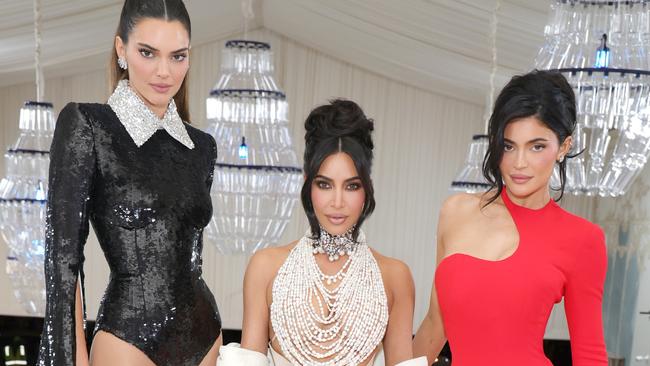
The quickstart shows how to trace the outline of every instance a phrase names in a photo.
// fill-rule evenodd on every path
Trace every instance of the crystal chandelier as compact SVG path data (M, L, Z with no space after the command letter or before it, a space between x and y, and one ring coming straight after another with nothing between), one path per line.
M451 186L451 190L455 191L471 193L483 192L487 190L491 187L484 177L482 168L484 158L488 150L489 140L487 135L474 135L470 144L464 166L457 176L452 182Z
M28 314L39 316L44 314L45 301L44 252L46 205L49 162L49 151L54 131L55 121L52 103L41 102L44 88L43 76L40 61L41 36L40 31L40 0L34 0L35 69L37 101L26 101L20 111L19 124L20 133L16 143L10 147L4 156L6 165L5 177L0 182L0 235L9 248L5 269L14 290L14 294L19 303Z
M46 203L49 160L49 150L55 125L52 104L39 102L26 102L20 113L20 134L17 141L5 154L6 175L0 182L0 233L9 250L6 265L6 271L14 287L14 293L18 301L30 315L42 315L44 311L45 290L44 285L44 251Z
M650 1L644 0L627 1L597 0L557 0L551 6L550 20L545 29L545 43L534 62L538 69L559 71L565 75L575 90L578 118L572 154L583 152L567 162L567 175L566 190L575 194L597 195L614 197L625 194L645 164L650 153ZM559 181L556 173L554 177L555 185Z
M290 219L303 180L296 154L293 149L288 123L288 106L285 95L278 88L273 78L273 63L270 45L262 42L239 40L227 41L222 54L221 77L207 100L208 133L215 137L219 151L211 194L214 208L213 219L206 230L206 238L215 243L219 251L225 254L248 253L277 243Z
M483 161L489 147L489 137L485 134L473 135L464 165L451 184L450 190L459 192L474 193L487 191L491 186L487 181L483 174ZM486 134L489 123L489 118L494 101L495 85L495 78L498 66L497 61L497 56L496 39L498 27L498 12L501 6L501 0L497 0L495 7L492 12L490 40L492 53L490 80L490 88L484 117Z

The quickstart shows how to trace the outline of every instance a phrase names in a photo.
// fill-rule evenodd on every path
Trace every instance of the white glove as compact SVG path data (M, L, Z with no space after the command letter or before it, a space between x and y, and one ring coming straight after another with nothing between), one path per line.
M243 348L242 349L238 343L230 343L227 345L220 347L217 363L218 366L269 366L270 364L266 355L261 353Z
M394 366L430 366L427 361L427 358L424 356L404 361L397 364Z

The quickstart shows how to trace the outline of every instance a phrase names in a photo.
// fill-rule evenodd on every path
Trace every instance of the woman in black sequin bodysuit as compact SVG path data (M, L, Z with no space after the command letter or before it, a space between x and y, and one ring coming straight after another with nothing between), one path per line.
M124 5L117 33L112 63L115 90L107 104L68 104L60 114L52 142L45 256L47 304L38 364L50 366L77 365L160 365L214 365L220 342L221 321L215 300L201 277L202 232L212 215L210 190L217 151L214 138L182 121L189 121L185 79L189 65L190 20L182 0L127 0ZM83 283L83 249L91 221L111 270L110 279L98 314L90 358L87 352L83 332L84 311L80 288Z

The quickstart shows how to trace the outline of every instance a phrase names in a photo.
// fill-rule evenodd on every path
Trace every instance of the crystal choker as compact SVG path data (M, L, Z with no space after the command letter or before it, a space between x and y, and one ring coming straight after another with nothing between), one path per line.
M332 235L325 230L321 225L320 227L320 234L319 238L311 240L314 254L326 254L330 262L334 262L344 255L351 255L355 250L359 243L358 241L353 239L353 235L356 225L354 225L344 233L340 235Z

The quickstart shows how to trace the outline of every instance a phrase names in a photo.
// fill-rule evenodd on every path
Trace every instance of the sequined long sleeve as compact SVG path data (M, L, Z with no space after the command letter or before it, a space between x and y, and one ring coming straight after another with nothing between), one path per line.
M206 184L209 192L211 189L214 177L214 173L216 165L216 161L218 156L217 147L216 141L210 135L209 141L210 139L210 147L211 145L210 151L211 155L209 156L210 160L208 166L209 166L208 177L206 181Z
M61 112L58 119L50 152L49 188L47 214L45 250L46 303L45 319L39 354L38 365L57 366L74 365L76 361L75 314L75 296L78 276L83 286L83 247L87 238L89 229L88 217L91 204L90 197L96 161L92 127L76 103L70 103Z

